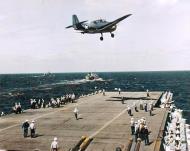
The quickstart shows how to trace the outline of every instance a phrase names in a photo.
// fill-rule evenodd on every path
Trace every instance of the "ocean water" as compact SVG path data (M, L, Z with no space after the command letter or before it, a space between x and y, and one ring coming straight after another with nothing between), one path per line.
M118 72L96 73L106 81L85 82L84 78L87 73L53 73L49 75L37 74L0 74L0 111L3 111L7 113L10 113L11 108L15 102L21 102L22 107L25 109L29 108L30 101L28 100L31 98L43 98L46 102L52 97L59 97L65 94L74 93L78 96L82 94L87 94L95 91L95 86L98 89L103 89L110 91L114 91L114 88L121 88L122 91L146 91L147 88L150 91L170 91L174 93L175 105L179 108L184 110L184 117L187 118L187 122L190 123L190 71L181 71L176 72L172 71L173 72Z

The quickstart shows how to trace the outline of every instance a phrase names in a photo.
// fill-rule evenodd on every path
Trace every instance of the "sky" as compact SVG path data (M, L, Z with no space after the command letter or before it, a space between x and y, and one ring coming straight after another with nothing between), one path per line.
M188 0L97 0L16 0L0 0L0 73L33 73L56 72L98 72L121 71L155 71L178 70L190 70L190 1ZM133 14L118 24L117 29L114 33L115 37L111 38L110 33L104 34L104 40L100 41L100 34L82 34L78 33L72 29L65 29L65 27L72 24L72 17L73 13L77 15L80 21L86 20L90 21L98 19L105 19L109 22L127 14Z

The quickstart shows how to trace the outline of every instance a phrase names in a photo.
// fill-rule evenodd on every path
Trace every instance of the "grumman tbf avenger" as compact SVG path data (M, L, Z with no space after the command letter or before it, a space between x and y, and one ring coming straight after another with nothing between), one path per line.
M115 20L111 22L109 22L103 19L96 20L92 21L89 23L87 23L87 20L79 22L79 18L78 20L77 15L73 15L72 18L72 20L73 24L69 26L65 27L67 28L71 28L72 27L76 30L82 31L80 33L84 34L88 33L86 34L91 34L100 33L101 35L100 39L102 42L103 38L103 33L110 33L112 38L114 38L113 30L114 31L115 31L117 27L116 23L117 25L119 22L132 15L133 14L129 14L127 15L126 15Z

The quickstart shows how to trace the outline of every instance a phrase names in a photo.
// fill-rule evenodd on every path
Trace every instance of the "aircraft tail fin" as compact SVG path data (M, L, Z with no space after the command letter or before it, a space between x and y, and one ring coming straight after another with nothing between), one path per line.
M87 22L87 20L85 21L79 22L79 20L77 16L78 15L72 15L72 22L73 24L69 26L65 27L67 28L71 28L72 26L75 30L79 30L85 28L81 25L86 22Z
M72 18L73 26L76 30L77 26L78 23L79 25L79 20L77 16L78 15L73 15Z

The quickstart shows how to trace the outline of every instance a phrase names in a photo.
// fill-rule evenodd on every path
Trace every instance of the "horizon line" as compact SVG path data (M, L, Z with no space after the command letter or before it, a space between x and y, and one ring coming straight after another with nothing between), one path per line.
M95 73L113 73L126 72L130 72L128 73L133 72L190 72L190 70L132 70L130 71L93 71L95 72L89 71L75 71L59 72L19 72L15 73L17 72L13 73L0 73L0 75L11 74L41 74L52 73L56 74L65 73L92 73L90 72Z

